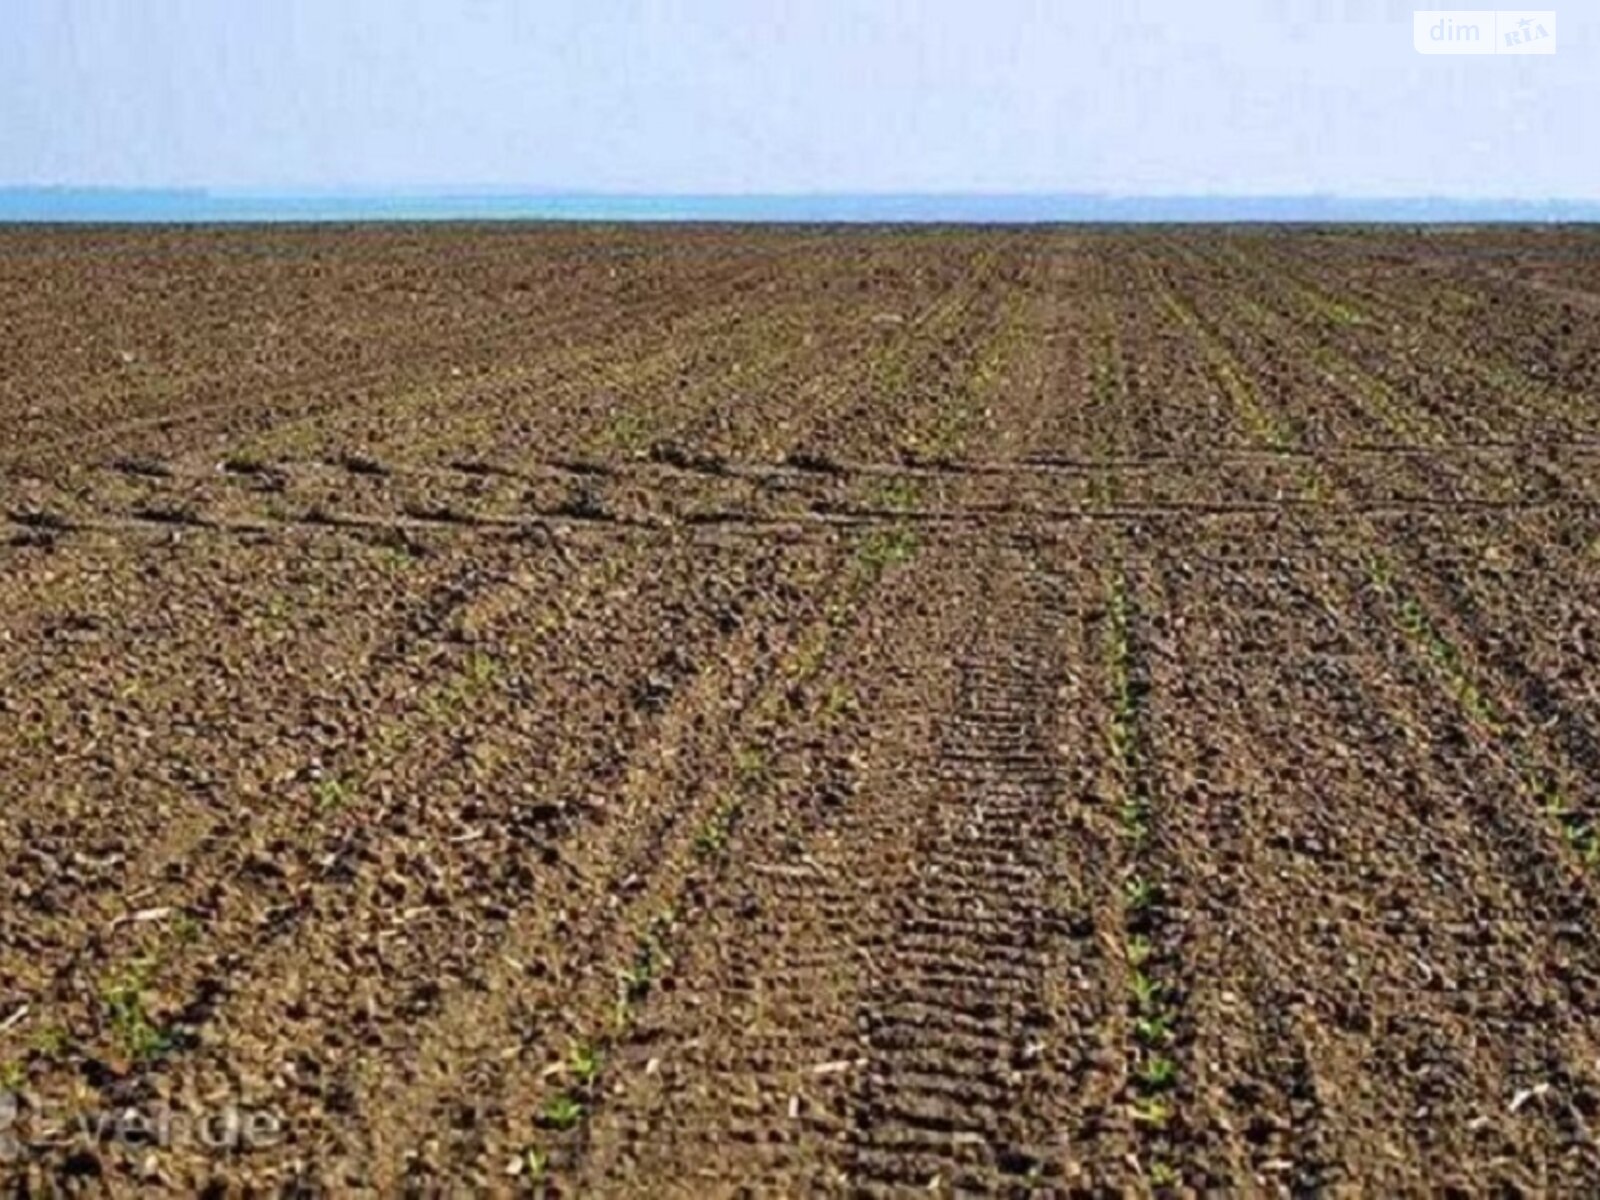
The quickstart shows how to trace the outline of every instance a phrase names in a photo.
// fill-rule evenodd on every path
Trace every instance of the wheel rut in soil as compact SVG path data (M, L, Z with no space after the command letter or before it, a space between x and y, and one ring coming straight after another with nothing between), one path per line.
M898 918L886 943L877 949L878 988L862 1007L859 1020L867 1035L867 1065L857 1101L851 1175L862 1188L886 1192L913 1186L982 1193L1039 1180L1051 1158L1045 1146L1054 1136L1045 1099L1030 1086L1030 1074L1044 1064L1044 1042L1051 1029L1048 981L1052 939L1062 924L1049 899L1055 842L1061 826L1052 728L1062 672L1058 633L1065 620L1055 579L1013 562L995 575L990 597L960 665L960 692L929 770L914 878L893 904Z

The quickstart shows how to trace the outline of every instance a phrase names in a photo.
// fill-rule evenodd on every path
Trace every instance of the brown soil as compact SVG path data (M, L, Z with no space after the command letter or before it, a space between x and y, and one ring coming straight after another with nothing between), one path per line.
M1465 233L505 227L0 232L0 1031L0 1175L19 1193L725 1195L1590 1194L1600 1171L1600 474L1600 246L1587 231ZM186 1122L233 1112L257 1123L243 1146L127 1125L127 1114Z

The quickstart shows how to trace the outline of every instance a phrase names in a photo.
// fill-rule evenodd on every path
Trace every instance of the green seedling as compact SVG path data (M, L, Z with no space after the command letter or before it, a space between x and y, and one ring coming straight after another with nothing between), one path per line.
M649 426L642 414L634 410L623 410L613 416L601 433L600 442L603 447L618 450L631 455L636 455L642 452L649 440L650 434Z
M657 977L671 965L663 944L677 917L673 909L667 908L652 917L646 930L639 937L632 962L618 973L618 992L615 1018L618 1028L624 1028L629 1020L630 1008L643 1000L649 993Z
M696 853L703 858L714 857L725 848L729 836L728 831L720 821L714 819L696 835L695 846Z
M742 787L751 788L758 786L763 780L767 772L768 763L766 754L758 747L740 747L735 754L735 769L738 780Z
M25 1068L20 1062L10 1061L0 1067L0 1092L20 1092L26 1084L27 1074Z
M1179 1182L1179 1176L1176 1170L1170 1165L1161 1161L1155 1161L1150 1164L1148 1172L1151 1185L1155 1188L1169 1188L1176 1187Z
M1130 987L1139 1013L1149 1014L1156 1010L1160 998L1164 991L1163 985L1157 980L1153 979L1141 971L1135 970L1130 978Z
M1134 876L1125 882L1125 895L1127 904L1130 910L1136 913L1144 913L1154 907L1158 897L1157 888L1152 882L1141 876Z
M920 501L920 490L915 482L908 478L899 477L885 481L874 491L871 502L876 507L901 512L905 512L914 509Z
M823 701L822 712L826 721L833 722L846 715L853 715L859 712L859 705L853 692L846 685L836 683L829 690Z
M569 1053L567 1063L567 1071L579 1086L586 1089L592 1086L599 1074L602 1066L602 1054L595 1046L586 1042L573 1043Z
M546 1127L563 1132L575 1128L583 1118L585 1110L583 1104L568 1093L563 1092L552 1097L546 1104L541 1115L542 1122Z
M731 835L732 826L740 806L738 799L727 798L721 801L716 809L696 836L695 849L697 855L703 858L715 856L724 849Z
M146 1061L158 1057L170 1047L170 1039L167 1033L156 1025L149 1013L147 992L150 974L154 965L150 960L141 960L105 985L102 991L102 998L111 1031L127 1057L136 1061Z
M179 943L186 945L193 945L200 940L203 930L202 924L187 912L179 912L174 918L172 924L173 935Z
M1142 1062L1136 1072L1136 1077L1141 1086L1150 1091L1164 1090L1174 1083L1177 1073L1176 1064L1170 1059L1161 1055L1153 1055Z
M661 955L654 933L648 933L639 940L633 961L619 973L624 997L628 1002L638 1002L648 994L661 966Z
M623 1004L635 1003L647 996L654 979L653 969L648 962L635 962L622 970L619 974L619 981Z
M825 660L829 648L830 638L830 628L817 628L810 632L802 644L783 666L784 673L791 679L797 682L808 680L816 673ZM849 615L850 607L836 598L829 603L826 615L829 626L838 628ZM768 715L774 713L783 702L782 694L772 693L763 705L763 712Z
M1386 592L1391 589L1393 578L1393 568L1387 558L1381 555L1372 553L1364 553L1362 557L1365 571L1376 590Z
M1135 1035L1140 1042L1149 1047L1158 1047L1170 1044L1173 1038L1173 1031L1171 1019L1166 1013L1158 1012L1137 1017L1133 1026Z
M500 675L500 665L491 655L475 651L468 656L463 670L465 678L474 689L488 688Z
M1171 1107L1158 1097L1140 1097L1130 1104L1130 1114L1136 1123L1159 1129L1164 1128L1171 1119Z
M549 1161L548 1154L530 1146L523 1154L523 1165L530 1183L537 1184L544 1182L548 1173Z
M1125 696L1119 695L1116 707L1113 712L1113 721L1110 733L1110 741L1113 752L1120 765L1126 766L1135 753L1136 736L1132 720L1135 712Z
M1408 633L1418 637L1424 637L1429 631L1428 622L1420 606L1414 598L1407 596L1400 603L1400 617L1402 625Z
M1568 843L1587 865L1593 865L1600 860L1600 835L1594 827L1579 819L1568 818L1563 824L1563 831Z
M68 1033L62 1026L48 1025L39 1030L32 1039L31 1046L36 1053L47 1058L58 1058L67 1048L70 1041Z
M390 544L383 547L381 554L381 562L386 569L393 571L399 571L411 567L417 560L416 556L409 548L402 544Z
M1141 968L1151 957L1153 953L1153 947L1149 939L1141 935L1132 935L1127 941L1125 948L1126 957L1130 966L1136 969Z
M855 552L858 575L866 582L874 581L893 567L906 563L915 556L919 544L916 534L908 528L898 525L888 530L876 530L865 537Z
M337 777L330 776L318 781L313 788L313 795L320 813L327 815L337 812L344 808L350 797L350 789Z
M1150 804L1142 789L1136 787L1132 795L1123 802L1120 812L1124 832L1136 842L1142 841L1149 833Z

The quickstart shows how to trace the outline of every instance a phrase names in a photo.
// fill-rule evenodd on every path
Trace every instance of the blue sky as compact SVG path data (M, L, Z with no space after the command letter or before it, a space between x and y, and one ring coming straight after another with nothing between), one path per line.
M1108 191L1127 193L1304 193L1600 198L1600 38L1594 0L1559 9L1559 53L1551 57L1423 57L1412 49L1410 4L1362 0L809 0L5 0L0 12L0 183L301 189L482 187L663 192Z

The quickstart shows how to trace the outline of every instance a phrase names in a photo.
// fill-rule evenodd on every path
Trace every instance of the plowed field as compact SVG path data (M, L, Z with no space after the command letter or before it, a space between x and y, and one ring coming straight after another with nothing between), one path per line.
M1600 1166L1600 243L1590 232L505 227L0 231L0 1176L23 1192L623 1195L1595 1194Z

